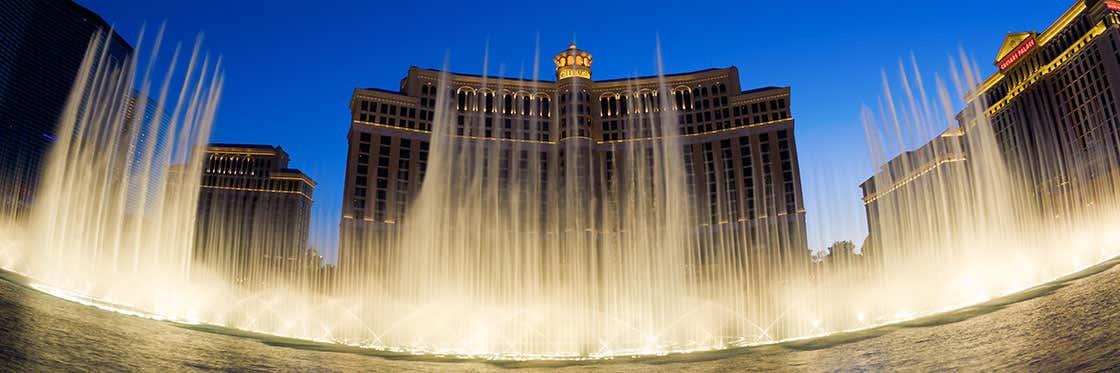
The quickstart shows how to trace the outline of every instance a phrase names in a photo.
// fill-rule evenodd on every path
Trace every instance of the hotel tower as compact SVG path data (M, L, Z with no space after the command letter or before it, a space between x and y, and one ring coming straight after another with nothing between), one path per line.
M1120 2L1108 0L1078 0L1041 32L1029 31L1007 33L992 62L996 70L968 93L968 107L957 115L959 125L941 134L919 149L905 153L886 163L878 173L861 185L869 222L870 240L875 243L882 231L899 230L898 224L929 213L934 206L920 206L912 202L927 200L916 196L935 194L954 204L967 203L952 185L935 186L938 178L968 172L971 144L969 133L982 115L990 125L1002 160L1042 216L1060 219L1112 196L1120 177L1120 106L1116 100L1120 83Z
M555 80L535 80L462 74L412 67L395 90L368 88L354 90L349 106L351 115L341 234L340 269L377 259L375 238L409 224L409 209L421 190L433 150L433 127L446 122L448 136L492 145L494 156L519 162L502 162L496 176L504 179L531 169L543 184L563 184L574 179L594 180L572 194L550 194L546 185L538 195L544 214L551 202L558 209L585 207L592 221L605 214L598 202L608 198L606 185L624 174L640 171L621 169L632 163L619 161L623 147L662 142L669 136L681 150L681 167L691 208L690 229L696 232L726 232L737 237L737 248L752 256L767 256L788 263L809 262L805 241L805 219L789 87L743 89L737 68L729 67L660 76L598 80L592 80L592 55L573 44L554 56ZM652 125L668 118L677 123L670 135Z

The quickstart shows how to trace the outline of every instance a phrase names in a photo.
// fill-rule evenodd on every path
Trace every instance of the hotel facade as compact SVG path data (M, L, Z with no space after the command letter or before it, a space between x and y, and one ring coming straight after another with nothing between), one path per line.
M882 266L884 244L898 246L908 241L933 242L942 238L950 224L944 220L960 211L967 211L974 206L967 192L970 181L968 162L968 141L964 131L957 126L945 131L919 148L905 152L886 162L875 175L860 184L867 221L868 237L864 243L860 254L874 267Z
M311 211L315 182L299 170L288 168L289 156L282 148L269 145L239 144L210 144L207 148L202 171L196 223L194 256L195 260L235 283L250 288L273 286L296 279L296 274L319 268L319 259L308 247Z
M622 146L664 140L644 117L674 118L679 134L671 135L681 146L689 197L695 209L695 230L741 229L754 245L775 248L769 255L780 256L791 262L808 262L809 254L805 244L805 220L789 87L769 87L743 90L736 67L631 79L591 80L591 55L573 45L555 56L556 80L529 80L449 73L412 66L397 90L355 89L349 105L351 111L348 156L340 237L340 269L368 261L372 244L365 238L408 224L408 208L420 191L433 147L433 127L446 120L449 136L493 143L497 149L513 143L540 156L520 157L534 160L544 184L562 184L571 178L608 179L621 173L615 150ZM591 184L590 190L578 195L591 200L601 200L603 191ZM437 110L440 90L445 92L444 110ZM559 196L540 195L542 206Z
M955 200L972 197L951 194L960 186L940 185L931 190L930 183L939 184L945 175L967 173L970 148L967 133L978 123L977 117L982 114L991 125L999 151L1014 180L1019 180L1042 216L1060 217L1111 196L1118 184L1120 167L1120 106L1116 100L1120 83L1120 1L1083 0L1076 2L1045 30L1011 33L1006 36L993 62L998 70L983 81L967 97L969 107L958 114L959 127L939 136L918 150L901 155L887 163L882 170L862 185L871 242L881 240L880 233L901 218L927 214L922 206L914 205L915 195L933 193ZM955 180L967 180L965 175Z
M1098 188L1100 182L1111 183L1116 174L1120 150L1117 129L1120 125L1120 108L1116 99L1120 81L1120 1L1084 0L1076 2L1044 31L1011 33L1005 39L994 62L999 70L984 81L971 99L970 105L980 105L984 110L965 110L959 116L965 129L972 125L977 111L989 118L1002 154L1013 172L1029 182L1043 211L1059 213L1092 202L1094 193L1082 193L1087 188Z

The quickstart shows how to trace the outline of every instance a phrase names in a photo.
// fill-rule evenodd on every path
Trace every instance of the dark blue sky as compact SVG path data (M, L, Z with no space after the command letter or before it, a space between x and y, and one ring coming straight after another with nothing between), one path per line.
M898 60L914 53L927 76L947 71L949 58L963 48L988 75L993 71L992 61L1006 32L1044 29L1070 5L1073 0L817 1L694 1L686 2L540 1L496 2L460 1L160 1L77 0L115 25L128 40L136 42L141 24L167 22L167 40L191 43L198 32L205 32L204 49L224 55L227 79L212 141L277 144L291 153L294 165L318 180L315 207L319 234L335 235L344 179L349 97L356 86L396 89L409 66L440 67L448 54L452 71L481 74L485 47L489 43L490 73L530 76L536 39L539 33L542 59L541 77L551 79L550 56L566 47L574 35L580 47L596 56L592 74L599 79L655 74L655 39L660 36L666 72L681 72L714 67L738 66L744 89L771 85L792 87L792 105L810 222L810 241L813 246L839 239L863 240L865 229L857 185L871 174L871 165L859 115L863 103L876 103L882 90L880 70L896 75Z

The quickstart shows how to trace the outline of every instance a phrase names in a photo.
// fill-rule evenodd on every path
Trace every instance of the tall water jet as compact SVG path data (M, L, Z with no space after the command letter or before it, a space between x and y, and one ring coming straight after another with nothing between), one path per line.
M97 32L92 38L59 125L58 140L50 153L39 195L25 234L23 255L9 268L32 276L38 283L104 301L165 315L182 316L183 304L191 300L176 295L190 286L191 251L200 162L195 147L208 138L222 84L219 61L211 64L209 56L200 55L198 43L188 57L181 87L172 87L177 64L182 64L179 45L175 47L157 95L152 95L152 71L161 50L163 28L155 36L147 67L141 68L136 55L127 61L108 61L108 35ZM155 113L148 113L150 98L156 99ZM169 123L144 119L170 117ZM171 164L181 165L175 172L168 172Z
M863 288L833 290L857 300L852 306L887 321L983 301L1053 279L1115 256L1120 248L1107 232L1118 220L1114 176L1103 175L1088 183L1096 188L1072 189L1058 195L1040 189L1027 172L1033 168L1055 173L1063 169L1082 169L1087 164L1054 151L1043 144L1024 144L1026 151L1039 159L1027 167L1009 148L1008 134L997 134L987 98L975 93L983 85L976 67L962 55L959 67L953 66L951 86L938 77L935 101L929 98L916 63L899 66L899 84L892 86L883 74L884 93L878 114L865 108L864 123L879 172L863 184L872 241L863 247L874 255L863 269L875 267L876 279ZM1055 209L1051 204L1055 198L1085 200L1091 203ZM965 99L965 109L957 113L955 96ZM888 160L883 155L896 148L899 156ZM922 140L933 139L908 151L916 139ZM1116 159L1098 150L1095 156ZM900 86L902 94L891 92Z

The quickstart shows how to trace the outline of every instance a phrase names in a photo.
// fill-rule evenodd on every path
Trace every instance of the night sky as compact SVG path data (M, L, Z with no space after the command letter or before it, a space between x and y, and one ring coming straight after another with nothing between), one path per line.
M145 21L150 30L167 21L166 41L192 43L199 32L205 32L203 49L224 56L226 85L211 141L281 145L292 157L292 164L317 180L313 234L327 247L336 239L344 179L350 99L354 87L397 89L409 66L440 68L447 56L452 71L479 75L489 45L489 74L531 77L537 37L540 41L540 78L552 80L551 57L574 39L582 49L594 54L593 79L607 79L656 74L655 43L660 38L666 73L737 65L744 89L765 86L791 86L793 111L808 217L810 246L819 249L836 240L863 241L866 231L858 184L871 175L872 166L859 113L862 105L876 106L882 91L881 70L896 78L899 60L914 54L928 82L937 74L947 76L950 57L956 57L962 48L986 76L996 70L992 62L1006 32L1044 29L1074 0L818 1L714 1L617 3L609 1L444 2L440 1L161 1L77 0L113 24L134 46Z

